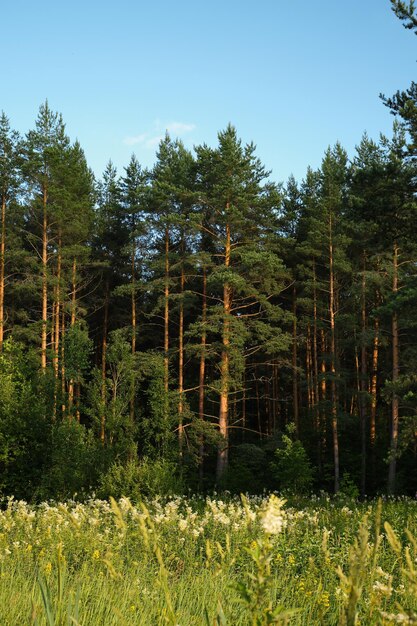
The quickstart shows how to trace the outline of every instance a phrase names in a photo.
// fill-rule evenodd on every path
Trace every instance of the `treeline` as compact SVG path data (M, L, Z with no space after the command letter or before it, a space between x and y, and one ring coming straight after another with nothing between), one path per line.
M252 145L243 146L232 126L219 134L218 147L198 146L193 154L167 135L160 144L154 169L144 170L134 156L120 177L111 163L96 183L78 143L71 144L60 116L42 104L34 129L22 140L2 114L0 131L2 215L0 281L0 459L4 492L51 494L97 486L104 474L143 459L162 459L191 486L221 484L239 488L281 485L287 472L272 471L275 448L282 451L282 434L291 423L286 452L291 482L300 470L308 475L307 483L338 491L341 483L356 483L363 493L416 489L416 463L416 240L415 163L406 157L405 133L396 124L393 137L375 142L364 136L351 163L340 144L326 151L319 171L309 169L301 185L291 178L285 186L272 184ZM299 457L301 441L309 459Z
M42 104L33 130L23 137L13 130L4 112L0 119L0 184L1 206L0 285L0 492L32 499L69 496L76 492L123 493L139 485L142 491L221 486L237 491L270 488L321 488L365 493L414 493L417 488L417 398L416 165L416 86L384 102L402 121L394 124L393 136L376 142L364 135L351 161L340 144L328 149L318 170L309 169L301 182L272 183L252 144L243 145L232 126L219 134L217 148L201 145L190 151L168 135L161 141L152 170L143 169L134 155L120 175L110 161L100 181L95 180L79 143L69 141L61 116ZM413 7L392 1L393 8L408 28L417 29Z

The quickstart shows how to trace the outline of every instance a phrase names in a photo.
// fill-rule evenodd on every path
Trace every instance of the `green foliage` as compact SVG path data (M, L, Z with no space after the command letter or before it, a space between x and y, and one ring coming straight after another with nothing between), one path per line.
M348 472L345 472L342 477L340 483L340 492L339 490L340 495L346 496L350 499L356 499L359 497L360 493L359 489L357 485Z
M175 464L165 459L160 458L152 459L144 456L139 462L135 459L129 460L126 464L114 463L101 478L98 493L100 497L110 497L119 498L123 496L130 498L133 502L137 502L147 497L166 496L180 493L185 489L178 474L178 469Z
M287 434L283 434L281 440L281 446L276 449L274 455L274 460L270 464L272 475L276 482L278 489L291 491L293 493L306 493L311 489L313 482L313 471L306 452L301 442L292 438L294 431L294 424L287 426Z
M34 493L34 497L38 500L53 499L65 500L77 496L81 499L91 492L97 482L100 468L100 444L95 438L91 430L71 419L65 419L61 422L57 422L52 425L48 454L40 483Z
M84 382L84 379L90 368L90 360L93 349L93 343L88 334L88 330L78 323L67 329L65 335L64 342L65 364L65 373L67 381L71 379L77 383Z
M30 356L25 353L23 346L9 339L4 344L0 359L0 466L1 470L0 493L14 494L18 497L31 498L33 486L40 480L49 439L50 427L44 416L46 408L47 394L44 393L46 380L38 381Z
M267 464L267 459L265 451L257 445L247 443L236 446L233 450L232 459L229 467L224 477L221 482L221 487L235 494L246 493L260 493L265 488Z

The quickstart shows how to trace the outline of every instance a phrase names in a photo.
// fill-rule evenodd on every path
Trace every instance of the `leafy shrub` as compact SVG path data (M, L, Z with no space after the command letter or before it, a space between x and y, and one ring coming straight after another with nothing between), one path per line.
M256 493L261 492L265 484L265 473L267 468L266 453L262 448L253 444L246 443L235 447L233 456L228 470L221 483L221 487L228 490L233 493Z
M124 496L128 497L133 501L137 501L145 497L152 497L156 495L169 495L183 491L182 481L178 475L174 464L166 459L152 459L144 456L140 461L136 460L129 460L126 464L114 463L107 472L101 478L98 496L105 498L111 497L118 498Z
M272 475L276 482L279 489L284 490L288 490L295 493L305 493L311 488L313 481L313 471L306 452L301 441L290 438L294 432L294 424L287 425L286 434L282 435L281 445L275 451L274 455L275 459L271 462L270 466Z

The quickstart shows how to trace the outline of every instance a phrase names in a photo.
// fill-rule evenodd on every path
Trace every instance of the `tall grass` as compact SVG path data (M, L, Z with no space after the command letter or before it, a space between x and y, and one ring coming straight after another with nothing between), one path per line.
M417 623L417 503L407 499L378 503L339 502L327 498L293 501L286 504L275 498L219 499L194 497L151 501L134 507L126 498L109 502L94 500L84 503L43 504L36 507L10 500L6 509L0 512L0 624L6 626L99 625L261 626L268 624L339 625Z

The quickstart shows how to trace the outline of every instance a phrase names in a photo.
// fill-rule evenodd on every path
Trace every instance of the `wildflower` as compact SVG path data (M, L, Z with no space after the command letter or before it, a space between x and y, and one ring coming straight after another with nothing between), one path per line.
M271 535L275 535L280 533L286 525L286 521L281 507L285 504L285 500L280 499L273 495L269 499L264 510L263 509L261 520L261 525L265 533Z
M92 557L94 560L98 560L100 558L100 554L99 549L98 551L97 549L93 552Z
M324 609L328 609L330 606L330 597L328 592L324 591L319 595L318 600L318 605Z
M52 566L51 562L47 562L44 567L44 572L47 576L48 575L50 574L52 570Z
M387 613L383 611L381 611L381 616L391 622L397 624L411 624L415 623L415 622L414 618L402 613L396 613L398 614L391 613Z

